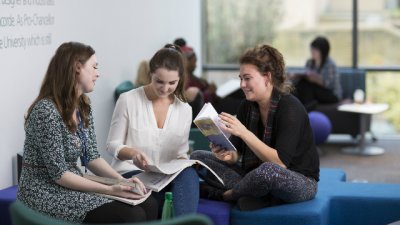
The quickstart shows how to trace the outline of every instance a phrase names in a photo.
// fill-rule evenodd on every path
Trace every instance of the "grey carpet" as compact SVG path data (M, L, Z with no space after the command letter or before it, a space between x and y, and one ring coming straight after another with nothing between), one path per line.
M321 150L322 154L320 154L320 167L326 167L341 168L347 173L347 181L352 182L386 183L400 183L400 140L379 140L376 142L370 144L384 148L385 152L383 155L371 156L349 155L341 152L341 148L351 146L351 143L332 143L332 142L319 146Z

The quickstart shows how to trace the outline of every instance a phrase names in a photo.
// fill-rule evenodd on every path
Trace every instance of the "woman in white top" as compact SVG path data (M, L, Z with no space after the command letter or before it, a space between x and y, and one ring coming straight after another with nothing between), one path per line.
M184 81L185 77L184 62L179 47L169 44L157 52L149 62L150 66L151 83L122 94L117 101L111 123L107 144L107 150L113 155L112 166L125 177L129 177L146 169L147 165L152 164L156 165L176 159L188 159L189 146L188 141L190 128L192 121L192 110L186 101L184 94ZM165 191L173 191L175 214L177 216L196 212L199 198L199 182L197 174L193 168L189 167L182 171L160 194L154 193L161 202Z

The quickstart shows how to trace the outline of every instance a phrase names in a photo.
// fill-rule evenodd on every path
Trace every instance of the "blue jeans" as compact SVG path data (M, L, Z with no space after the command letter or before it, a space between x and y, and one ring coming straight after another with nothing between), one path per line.
M159 204L159 215L161 215L164 200L165 192L172 192L173 196L173 203L176 217L183 215L192 214L197 212L198 203L199 199L199 178L194 168L188 167L181 172L175 179L160 192L153 192L152 194L157 200ZM131 177L136 174L140 173L142 171L132 171L122 175L126 178Z

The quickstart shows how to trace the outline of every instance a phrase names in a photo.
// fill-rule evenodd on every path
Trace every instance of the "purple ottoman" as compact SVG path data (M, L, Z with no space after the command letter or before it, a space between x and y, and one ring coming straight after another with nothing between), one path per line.
M218 201L214 201L205 199L201 199L200 198L197 212L200 214L203 214L207 216L213 221L214 225L229 225L230 223L230 216L231 206L229 203Z
M16 200L17 190L18 190L18 186L11 186L11 187L4 189L0 190L0 225L9 225L13 224L11 222L9 210L10 205Z

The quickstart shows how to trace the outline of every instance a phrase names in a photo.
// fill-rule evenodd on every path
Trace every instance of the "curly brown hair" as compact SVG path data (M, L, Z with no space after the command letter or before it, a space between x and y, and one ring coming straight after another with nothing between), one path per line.
M279 51L270 45L265 44L261 45L249 49L243 54L239 60L240 64L250 64L256 66L259 72L264 75L269 72L271 73L272 85L279 91L284 94L288 94L292 91L293 87L288 81L285 71L285 64L283 56Z

